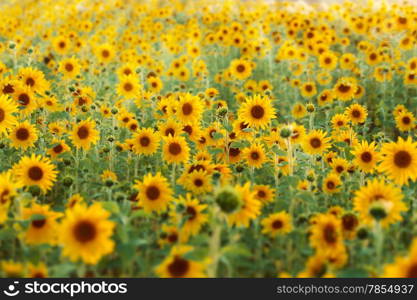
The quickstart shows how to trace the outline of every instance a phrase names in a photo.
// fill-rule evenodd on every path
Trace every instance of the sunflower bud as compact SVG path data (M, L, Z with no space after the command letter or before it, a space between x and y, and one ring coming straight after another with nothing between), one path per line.
M118 110L115 108L114 107L111 111L112 114L114 115L118 113Z
M217 109L217 115L222 118L225 117L228 111L229 110L225 107L220 107L222 108Z
M218 204L222 211L228 214L233 212L239 208L241 204L241 200L240 197L232 187L224 187L226 188L221 188L217 193L215 197L215 202Z
M361 240L363 240L367 239L369 235L368 231L365 227L361 227L363 228L358 229L357 233L357 237Z
M70 177L65 177L63 180L63 185L67 187L70 187L73 183L73 179Z
M9 41L9 49L13 49L11 50L15 49L16 45L15 43L11 41L10 43Z
M315 107L314 104L310 103L308 104L307 104L306 108L309 113L311 113L315 111Z
M290 137L291 133L291 130L289 128L285 127L283 128L282 128L280 132L280 136L283 138L287 138Z
M110 188L111 187L114 185L114 181L110 179L106 179L104 183L105 183L106 186Z
M371 207L369 211L369 212L375 220L379 220L377 221L384 219L387 215L387 213L384 206L379 203L374 203Z
M35 197L40 195L41 194L41 190L39 186L35 185L34 186L30 186L29 191L31 195Z

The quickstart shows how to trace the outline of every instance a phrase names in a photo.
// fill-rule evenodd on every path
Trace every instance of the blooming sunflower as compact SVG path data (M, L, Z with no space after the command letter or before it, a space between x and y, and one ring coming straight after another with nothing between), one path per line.
M141 88L141 87L136 76L132 74L130 75L125 75L121 77L118 84L117 85L117 93L122 96L123 96L128 99L131 99L137 97L140 92Z
M18 108L16 104L6 95L0 95L0 136L8 132L6 131L10 129L17 123L17 121L15 114L18 112Z
M134 136L132 140L132 141L134 145L133 147L133 151L138 154L150 155L155 153L158 150L160 142L160 136L158 132L156 132L151 128L143 128L135 132Z
M406 111L404 111L395 116L396 125L399 130L402 131L408 131L414 129L416 124L415 123L416 120L412 112Z
M261 223L263 227L262 232L262 233L270 235L272 237L288 233L292 230L291 216L286 212L282 211L277 213L271 214L267 217L262 220Z
M15 124L15 125L10 131L8 136L11 141L11 145L15 148L19 148L26 149L34 146L35 143L38 139L38 131L35 126L31 124L27 121L23 121L25 122Z
M255 198L261 202L265 204L265 203L269 203L273 201L275 198L275 189L274 189L267 185L256 185L252 188L255 192Z
M211 177L206 170L195 170L190 174L186 177L188 178L184 180L184 187L188 190L197 195L207 193L211 191L213 187L211 183Z
M241 205L231 213L227 215L229 224L239 226L248 227L250 221L255 219L259 216L261 207L261 202L255 198L255 192L250 190L250 183L248 182L243 185L235 185L234 189L239 198L238 198Z
M401 212L408 210L402 200L403 196L400 189L391 184L381 180L376 179L367 182L366 186L361 187L358 191L355 192L355 197L353 201L354 206L354 210L358 212L362 221L366 224L372 224L375 220L375 211L379 210L378 219L384 227L402 220Z
M49 84L47 80L45 79L44 75L41 70L34 69L30 67L26 67L19 70L18 75L18 77L21 83L32 91L37 93L42 94L49 88Z
M74 146L78 148L82 148L86 150L89 150L92 144L96 144L99 139L99 131L95 127L95 122L88 119L73 125L73 128L70 137L72 142Z
M28 277L31 278L47 278L48 276L48 270L46 265L42 262L41 262L37 264L28 263Z
M396 142L392 142L383 144L381 151L381 163L378 168L378 170L385 173L396 183L402 185L407 184L409 179L415 181L417 177L417 144L412 141L411 137L404 141L400 136Z
M238 112L238 118L243 121L247 123L249 127L258 128L266 128L275 116L275 109L274 109L270 99L257 94L246 98L246 102L241 105Z
M326 193L331 194L336 193L340 191L341 180L339 175L334 173L330 173L323 181L323 189Z
M233 77L234 77L239 80L243 80L247 78L251 75L252 71L252 67L250 62L242 59L236 59L231 62L230 67L230 71Z
M348 101L355 97L355 94L357 90L357 86L356 79L352 77L343 77L338 80L333 89L334 94L336 98L342 101Z
M168 257L164 259L162 263L155 268L155 272L159 277L170 278L199 278L206 277L205 271L206 265L205 263L201 263L187 258L184 256L193 249L191 246L181 245L177 245L172 248L170 253Z
M196 123L200 121L203 111L203 104L201 103L201 99L197 96L192 95L188 93L184 95L180 96L177 104L176 115L179 121L183 123Z
M247 162L250 167L259 168L265 163L267 159L264 148L261 144L257 143L253 143L250 147L244 149L243 154Z
M180 196L178 200L178 204L182 207L181 213L176 213L178 212L174 208L170 210L170 215L174 223L177 224L182 223L181 232L181 238L188 240L189 237L198 234L202 226L207 222L208 218L207 214L204 211L208 205L204 204L201 204L198 199L192 198L191 194L187 193L185 197Z
M46 192L52 188L53 184L56 179L58 173L55 169L55 167L48 158L43 157L32 154L30 157L26 156L21 159L13 168L14 173L16 176L16 180L20 182L23 186L30 186L35 185L39 187L43 192Z
M110 213L103 208L100 203L95 203L88 207L82 204L77 204L71 209L66 210L65 217L62 221L60 228L59 242L63 248L62 252L63 256L69 257L71 261L76 261L80 259L85 263L90 264L95 264L104 256L113 252L114 247L114 243L111 239L115 225L115 222L109 220Z
M166 210L172 198L173 193L166 179L158 172L156 175L148 174L144 176L143 181L136 181L134 188L140 191L137 196L139 203L143 208L146 212L150 212L154 211L158 212L162 212Z
M361 170L364 172L373 173L374 169L376 165L379 160L379 154L376 150L376 146L375 142L371 142L370 145L367 141L363 141L355 146L351 153L355 156L354 163Z
M53 139L52 143L53 145L53 147L52 147L47 151L49 155L53 158L57 158L60 155L71 150L64 140L61 140Z
M80 72L80 65L77 59L73 57L62 60L60 63L59 70L62 73L64 78L69 79L74 79Z
M319 214L314 217L313 225L312 223L310 230L310 243L312 247L327 254L333 251L337 251L344 248L342 231L341 222L337 217L331 214Z
M167 136L169 137L164 137L164 142L163 151L164 159L169 163L180 163L187 162L189 157L189 152L190 150L188 145L187 142L184 137L180 136L172 137L174 136Z
M353 124L360 124L365 122L367 115L367 109L363 106L359 104L353 104L346 108L345 115L348 116L348 117Z
M58 231L57 232L58 224L57 219L62 215L61 213L52 211L49 205L41 205L34 203L30 207L22 209L22 220L29 220L29 226L24 235L24 239L27 244L46 244L55 245L57 241Z
M311 130L305 137L303 141L302 146L305 152L309 154L320 154L326 151L330 146L330 138L326 137L326 133L321 130Z

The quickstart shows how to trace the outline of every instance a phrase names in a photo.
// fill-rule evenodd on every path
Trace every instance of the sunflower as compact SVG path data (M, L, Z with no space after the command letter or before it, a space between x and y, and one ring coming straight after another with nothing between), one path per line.
M371 142L370 145L367 141L363 141L356 146L351 153L355 156L354 163L361 170L364 172L372 173L376 165L379 160L379 154L376 150L376 146L375 142Z
M331 278L336 276L330 272L328 264L329 263L328 258L328 257L325 253L317 252L316 254L308 258L305 269L296 276L299 278Z
M343 77L338 80L333 89L334 94L336 98L342 101L346 101L351 100L354 96L355 98L355 93L357 90L357 86L356 79L352 77Z
M264 129L268 126L273 118L275 118L275 109L274 109L270 99L262 96L258 94L246 98L246 102L241 105L238 112L238 118L243 121L247 123L249 127L256 128L260 128Z
M261 221L262 227L263 225L262 233L270 235L272 238L278 235L281 235L289 233L292 229L292 226L291 217L287 212L281 211L283 212L274 213L269 215Z
M243 185L237 185L233 188L235 192L238 197L238 201L242 204L236 209L227 215L229 224L232 225L247 227L249 226L250 221L256 219L260 215L261 209L261 202L255 198L255 192L250 190L250 183L248 182Z
M267 185L255 185L253 188L253 189L255 193L255 198L261 202L263 204L272 202L275 198L275 189L272 188Z
M184 180L184 187L188 190L197 195L206 193L211 192L212 188L213 188L211 182L211 176L204 170L195 170L190 174L186 177L188 178Z
M314 217L314 222L311 226L310 231L310 243L312 247L327 254L333 251L337 251L344 247L341 223L340 219L333 215L329 214L319 214Z
M402 220L401 213L407 210L406 206L402 201L403 196L400 189L391 184L381 180L375 179L367 182L366 186L361 187L358 191L355 192L355 198L353 199L354 209L359 213L361 221L367 224L372 224L375 220L375 212L378 212L378 219L384 227Z
M134 152L138 154L150 155L154 153L158 150L160 142L160 136L158 132L156 132L151 128L142 128L137 131L134 135L133 139L132 139L134 144L133 149Z
M146 212L162 212L166 210L172 198L173 193L166 179L158 172L156 175L148 174L144 176L143 181L136 181L134 188L140 191L137 196L137 198L139 201L140 207L141 205Z
M341 175L347 171L349 167L349 163L346 159L338 157L334 158L330 164L330 165L335 173L339 175Z
M72 131L70 137L71 140L74 146L78 148L82 148L85 150L89 150L92 144L96 144L100 138L99 131L95 129L95 122L88 119L73 125Z
M27 276L30 278L47 278L48 276L48 270L46 265L42 262L41 262L37 264L28 263L28 272Z
M68 58L61 61L59 67L59 71L64 75L62 76L66 79L74 79L80 72L80 65L77 59L73 57L69 58Z
M170 210L170 215L174 223L177 224L182 223L181 232L181 237L188 241L188 238L197 234L198 234L202 226L207 222L208 218L207 214L203 212L208 206L205 204L201 204L198 199L193 198L188 192L185 197L180 196L177 203L182 209L179 214L174 208Z
M164 159L169 163L184 163L188 161L189 157L189 152L190 150L188 145L187 142L184 137L180 136L172 137L174 136L167 136L169 137L164 137L164 143L165 141L163 148Z
M3 224L7 220L8 216L8 211L13 199L17 194L17 189L21 186L15 179L11 171L8 171L0 173L0 224Z
M18 108L16 104L11 100L9 98L7 95L0 95L0 136L1 136L14 126L16 125L17 121L17 120L14 114L18 113Z
M348 118L345 114L339 114L341 113L334 115L331 120L332 128L336 130L343 128L347 126L348 126L349 119Z
M361 124L365 122L367 115L368 114L366 108L363 106L359 104L352 104L345 110L345 114L353 124Z
M348 213L344 213L341 217L342 225L343 236L344 234L345 239L354 239L356 235L357 230L359 223L358 217L353 213L351 212L346 212Z
M15 148L19 148L26 149L34 146L35 143L38 139L38 131L35 126L31 124L27 121L22 122L24 123L18 123L11 129L9 134L8 136L11 141L11 145Z
M307 113L307 110L305 106L301 103L295 103L293 107L291 113L294 118L299 119L305 117Z
M166 245L174 245L178 242L186 243L187 241L186 239L182 238L181 233L177 227L178 226L171 226L163 223L162 227L162 231L160 235L160 240L159 238L158 244L162 247Z
M324 106L333 102L334 98L334 94L332 90L330 89L325 89L318 95L317 100L319 106Z
M119 79L119 83L117 85L117 93L122 96L126 98L131 99L137 97L141 90L141 87L137 77L133 74L129 75L125 75L123 76Z
M185 253L186 254L193 250L193 247L184 245L176 245L178 246L173 246L169 255L162 263L155 268L155 272L159 277L170 278L201 278L206 277L205 270L207 264L191 260L185 257Z
M176 115L179 121L183 123L195 123L199 122L202 116L203 110L203 105L201 101L200 97L196 96L187 93L184 95L180 96L177 104Z
M313 130L308 133L304 139L302 146L305 152L309 154L320 154L326 151L330 146L330 138L326 137L326 133L321 130Z
M409 136L407 140L403 140L400 136L396 142L392 142L383 144L381 151L381 163L378 168L378 170L385 173L396 183L402 185L407 184L409 179L415 181L417 177L417 145Z
M396 257L394 263L384 266L384 272L382 277L393 278L417 278L417 238L414 238L411 245L408 255L404 256L400 256Z
M323 181L323 185L322 183L323 189L324 191L329 194L338 193L340 190L341 181L339 175L334 173L330 173Z
M32 154L30 157L26 156L21 159L18 164L13 167L14 174L16 175L16 180L20 182L23 186L30 186L35 185L39 187L43 192L46 192L52 188L53 184L56 180L57 174L58 173L55 169L55 167L48 158L43 157Z
M47 80L45 79L44 75L41 71L34 69L30 67L25 67L27 68L20 69L18 75L18 77L21 83L32 91L37 93L42 94L47 90L49 89L49 84Z
M66 210L65 216L60 226L59 242L63 248L62 255L67 257L74 262L80 259L87 264L96 264L105 255L112 253L115 245L111 238L115 226L114 222L109 220L110 213L104 209L100 203L96 202L88 207L82 204L76 204L72 209Z
M230 67L230 71L233 77L234 77L239 80L243 80L249 77L252 73L252 67L251 63L245 60L241 59L236 59L231 62Z
M25 270L24 266L22 263L11 260L4 260L2 261L1 262L1 268L5 276L11 278L21 278L24 276Z
M14 92L12 96L18 105L20 110L18 111L23 115L30 115L38 106L35 95L35 93L29 89L29 87L21 85L17 85Z
M265 163L267 159L264 148L261 144L257 143L253 143L250 147L244 149L243 151L243 155L247 162L250 167L259 168Z
M57 220L62 214L51 210L49 205L41 205L34 203L30 207L22 209L22 220L29 220L29 225L27 230L24 234L24 239L27 244L46 244L55 245L57 241L57 231L58 225Z
M80 194L76 193L78 194L74 194L69 197L66 202L66 208L69 209L74 208L76 204L80 204L84 202L84 199Z
M406 111L403 112L398 114L395 118L397 128L401 131L407 131L411 130L415 128L415 122L416 120L412 112Z
M307 82L303 84L302 84L301 88L300 86L301 95L306 98L310 98L317 94L317 88L315 83L313 82Z
M319 63L320 67L328 70L332 70L336 68L338 60L336 56L333 52L329 51L322 53L319 57Z
M55 159L62 154L71 150L64 140L61 140L53 139L52 143L53 145L47 152L51 157Z
M110 44L106 43L101 45L100 45L95 48L95 53L100 63L108 63L114 59L115 53L114 49Z

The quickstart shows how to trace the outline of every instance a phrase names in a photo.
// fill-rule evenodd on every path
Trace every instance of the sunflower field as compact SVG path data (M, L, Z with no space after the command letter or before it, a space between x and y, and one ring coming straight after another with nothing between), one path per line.
M0 276L10 277L417 277L417 6L411 1L367 1L306 3L301 1L188 0L1 0L0 7Z

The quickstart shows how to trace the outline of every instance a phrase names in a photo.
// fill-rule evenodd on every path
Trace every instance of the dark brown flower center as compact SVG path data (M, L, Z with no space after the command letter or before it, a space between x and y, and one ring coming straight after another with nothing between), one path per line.
M175 155L176 155L180 154L182 150L181 145L175 142L174 142L169 145L169 149L168 149L170 154Z
M328 224L324 227L323 232L323 236L325 241L330 244L333 244L337 242L337 233L335 230L334 226L332 224Z
M342 224L344 229L350 231L354 229L355 229L358 224L358 220L355 215L351 214L350 214L342 217Z
M349 92L351 87L349 85L341 84L338 86L338 90L342 93L346 93Z
M58 145L54 147L53 146L53 151L58 154L62 152L63 150L63 146L60 144Z
M78 129L77 134L80 139L86 139L89 135L89 131L87 127L83 126Z
M174 260L168 265L168 270L171 276L174 277L182 277L186 275L189 269L190 265L190 264L188 261L184 259L179 256L175 256Z
M182 107L182 111L184 115L189 115L191 114L193 110L193 106L189 103L185 103Z
M91 241L96 237L97 233L95 225L89 221L79 221L74 228L73 233L76 240L82 243L87 243Z
M144 136L140 138L140 145L144 147L150 146L149 145L151 141L149 137L145 136Z
M38 229L42 228L46 223L46 219L44 218L45 219L34 220L31 222L32 226Z
M265 112L265 111L263 107L259 105L256 105L251 108L251 114L253 118L260 119L264 116Z
M126 92L129 92L133 90L133 86L132 84L128 82L129 83L125 83L123 87Z
M326 187L330 190L333 190L335 187L335 183L333 181L329 181L326 183Z
M318 138L312 138L310 141L310 145L314 148L318 148L320 147L322 143L320 139Z
M372 154L370 152L366 151L367 152L363 152L361 155L361 160L366 163L368 163L372 161Z
M18 96L18 100L21 105L26 106L30 103L30 98L28 94L24 93L23 93Z
M44 174L43 170L39 167L38 166L34 166L29 168L28 173L29 178L34 181L38 181L42 179Z
M67 63L65 66L65 70L68 72L72 72L74 70L74 66L70 63Z
M204 183L202 179L199 178L194 180L194 185L198 187L201 187L203 184Z
M257 160L261 157L260 156L258 152L252 152L251 155L250 155L253 160Z
M244 69L246 69L244 65L240 64L236 67L237 72L242 73L246 70Z
M196 209L192 206L187 206L186 211L187 212L185 212L188 217L188 220L192 221L193 220L196 218L197 214L197 213Z
M411 164L412 160L412 158L408 151L400 150L402 151L398 151L394 156L394 163L397 167L402 168L406 168Z
M280 220L277 220L273 221L272 225L273 229L279 229L283 227L283 222Z
M25 128L19 128L16 132L16 138L19 140L24 141L28 139L29 137L29 131Z
M146 190L146 195L149 200L153 201L159 198L160 194L160 191L158 187L154 186L149 186Z
M35 84L35 80L32 78L30 77L26 79L26 85L33 87Z

